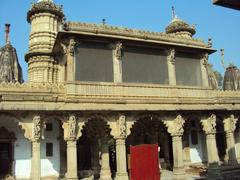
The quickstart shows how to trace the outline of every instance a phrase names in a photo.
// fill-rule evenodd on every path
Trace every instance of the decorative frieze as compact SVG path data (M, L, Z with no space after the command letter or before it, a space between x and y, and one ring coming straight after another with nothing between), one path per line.
M203 119L200 121L203 127L204 132L207 134L215 134L216 132L216 115L214 114L212 114L209 118L205 119Z

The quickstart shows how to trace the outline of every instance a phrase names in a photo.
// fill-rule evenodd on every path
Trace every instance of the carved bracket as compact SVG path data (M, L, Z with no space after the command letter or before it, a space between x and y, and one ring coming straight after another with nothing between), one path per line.
M227 133L233 133L234 132L236 128L236 124L238 119L237 118L236 119L234 115L230 115L230 117L226 118L223 120L224 126L224 131Z
M203 127L204 132L207 134L215 134L216 132L216 115L214 114L212 114L209 118L205 119L203 119L200 121Z
M64 139L67 140L76 140L77 136L77 120L75 115L74 114L70 114L67 121L65 123L64 121L62 126L64 130Z
M175 62L175 53L176 53L174 48L172 48L168 50L167 53L167 58L168 62L174 64Z
M72 57L74 54L74 49L78 43L77 43L75 39L71 38L68 40L63 41L63 43L60 43L61 46L63 50L64 55L65 54L70 54Z
M115 47L114 53L115 57L119 60L121 59L122 55L123 44L120 42L116 42Z
M206 53L201 56L201 60L202 66L203 64L206 69L208 65L208 61L209 57L208 53Z
M118 119L117 122L118 137L125 138L127 137L127 131L126 116L123 114L121 114Z
M172 134L170 135L173 136L182 136L184 131L183 126L184 128L185 119L180 115L179 115L173 120L164 120L163 122L167 128L168 133Z

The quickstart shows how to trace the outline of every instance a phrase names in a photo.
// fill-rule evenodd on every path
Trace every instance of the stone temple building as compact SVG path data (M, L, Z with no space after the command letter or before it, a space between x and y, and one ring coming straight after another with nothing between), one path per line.
M57 5L51 0L40 0L33 4L27 14L27 20L31 27L29 42L29 50L25 57L28 67L28 82L23 83L22 74L17 58L16 52L7 37L6 45L0 51L0 147L0 174L1 178L38 180L43 179L58 179L62 178L74 180L83 178L107 180L111 179L122 180L128 180L131 169L129 162L130 152L128 147L141 144L157 144L160 148L159 157L162 169L167 169L173 171L173 179L184 179L188 171L195 167L199 171L205 168L207 178L217 179L234 176L238 172L240 157L240 93L239 88L231 88L231 72L240 73L236 71L228 71L226 89L222 90L218 87L213 73L209 69L208 56L216 51L211 46L211 42L206 43L202 40L192 37L196 32L195 27L174 16L164 32L150 32L111 26L104 24L99 25L76 22L66 22L62 7ZM8 29L5 34L8 38Z

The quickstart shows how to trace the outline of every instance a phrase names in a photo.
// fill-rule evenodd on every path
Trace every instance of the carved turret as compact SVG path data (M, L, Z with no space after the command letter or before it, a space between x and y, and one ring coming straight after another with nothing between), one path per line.
M9 36L10 30L10 24L5 24L5 40L6 44L4 47L0 48L0 82L4 82L8 83L10 82L14 83L17 82L21 83L23 82L22 71L21 67L18 61L17 53L15 48L11 45Z
M28 65L28 69L29 81L34 82L58 82L58 67L56 63L52 54L52 50L55 40L58 31L63 21L64 17L63 10L62 12L62 7L55 4L50 0L39 0L38 2L33 4L27 14L27 20L31 25L30 39L29 46L29 51L26 55L25 58Z

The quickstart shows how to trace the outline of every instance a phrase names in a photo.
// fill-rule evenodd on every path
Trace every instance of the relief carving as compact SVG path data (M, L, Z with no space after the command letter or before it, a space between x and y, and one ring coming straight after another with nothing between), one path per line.
M168 58L167 56L168 62L169 62L173 64L175 63L175 52L176 54L175 49L171 48L173 49L169 49L168 52Z
M117 42L116 44L115 51L115 56L117 59L121 59L123 46L121 42Z
M205 65L203 66L207 68L209 55L207 54L209 53L206 53L202 55L201 60L202 65Z
M119 124L119 136L125 138L127 135L126 118L126 116L124 115L120 115L118 122Z
M238 119L234 117L236 116L233 115L229 115L231 116L223 120L224 126L224 131L227 133L233 133L234 132L236 128L236 124Z
M62 43L60 43L61 46L64 54L70 54L72 57L74 54L74 49L77 44L78 43L74 40L76 39L69 39L68 43L66 40Z
M173 120L168 120L164 121L165 126L166 125L168 133L170 133L172 137L173 136L182 136L184 131L184 127L185 119L180 115L179 115Z
M75 138L76 136L76 124L77 126L76 117L74 115L70 115L68 124L69 130L69 137L71 138Z
M212 114L209 118L205 119L203 119L200 121L203 127L204 132L207 134L215 134L216 132L216 115L214 114Z
M41 139L41 121L40 116L34 116L33 119L33 138L32 136L33 140L38 141Z

